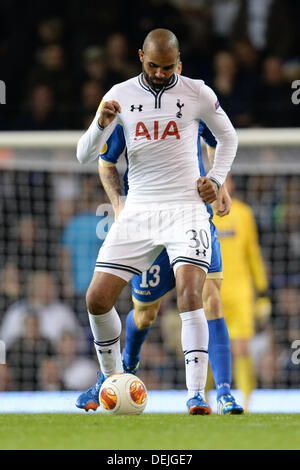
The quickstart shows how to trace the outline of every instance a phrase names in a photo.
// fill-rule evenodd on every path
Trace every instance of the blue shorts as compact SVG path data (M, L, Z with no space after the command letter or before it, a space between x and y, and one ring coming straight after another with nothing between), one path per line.
M131 281L132 296L135 302L136 301L149 304L153 303L165 295L175 287L175 279L172 267L170 265L169 258L166 250L164 249L159 255L149 269L140 275L135 275ZM220 245L218 237L218 233L216 228L212 221L210 221L211 236L212 248L211 263L208 271L207 278L216 279L222 279L222 261Z

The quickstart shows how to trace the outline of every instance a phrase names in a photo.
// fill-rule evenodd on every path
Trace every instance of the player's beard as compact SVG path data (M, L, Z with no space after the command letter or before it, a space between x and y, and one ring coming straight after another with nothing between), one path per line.
M145 79L149 86L155 90L159 90L168 85L173 79L174 74L173 74L167 79L160 82L155 83L151 78L144 68L144 66L142 63L142 69Z

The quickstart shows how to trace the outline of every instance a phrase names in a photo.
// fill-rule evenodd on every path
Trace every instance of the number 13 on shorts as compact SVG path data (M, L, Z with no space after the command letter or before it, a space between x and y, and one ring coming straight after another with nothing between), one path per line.
M149 270L143 272L142 275L142 282L140 283L140 287L143 288L154 287L158 286L158 285L160 281L160 266L158 265L152 265L149 269ZM150 274L151 278L147 275Z

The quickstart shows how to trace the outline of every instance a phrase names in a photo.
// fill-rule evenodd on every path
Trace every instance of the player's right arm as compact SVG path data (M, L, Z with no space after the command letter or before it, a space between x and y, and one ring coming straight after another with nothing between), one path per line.
M112 134L100 152L98 163L98 171L101 182L106 193L113 207L115 214L115 218L117 218L124 205L122 194L122 187L119 173L116 167L116 164L126 145L123 130L121 126L117 125Z
M117 115L121 112L121 108L118 102L110 98L113 96L112 89L104 98L101 102L95 117L87 131L80 138L77 145L77 158L80 163L87 163L93 161L98 157L100 148L102 148L112 133L118 122Z
M122 188L119 174L117 168L113 163L109 166L103 165L101 159L99 159L98 167L98 171L101 182L106 193L113 207L115 215L116 220L124 206L122 194Z

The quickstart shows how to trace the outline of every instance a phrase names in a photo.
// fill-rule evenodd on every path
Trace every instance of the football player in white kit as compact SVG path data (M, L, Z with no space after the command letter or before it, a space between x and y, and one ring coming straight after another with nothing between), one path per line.
M90 396L94 399L106 377L123 371L120 347L121 322L114 305L123 288L132 277L146 270L165 246L176 278L177 301L182 323L182 345L186 365L187 407L190 414L210 414L211 410L205 400L204 391L206 381L208 357L208 329L202 302L202 289L210 262L211 248L209 217L205 204L216 200L217 190L223 183L235 157L237 148L237 135L229 119L220 106L215 93L200 80L195 80L175 74L180 58L177 38L170 30L156 29L149 33L139 54L143 72L138 76L116 85L105 95L90 127L78 142L77 157L81 164L95 160L118 122L123 127L129 159L129 191L124 208L110 230L99 252L94 275L87 293L87 304L89 319L102 374L98 378L98 383L79 397L76 404L79 408L81 399ZM213 167L205 177L200 177L197 155L197 141L199 119L204 120L218 140Z

